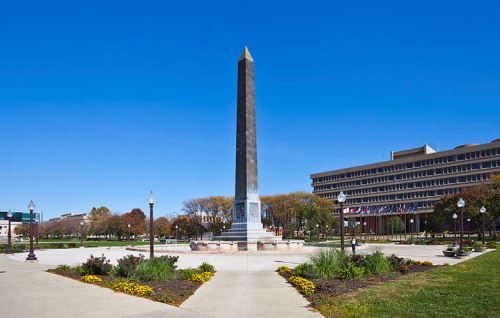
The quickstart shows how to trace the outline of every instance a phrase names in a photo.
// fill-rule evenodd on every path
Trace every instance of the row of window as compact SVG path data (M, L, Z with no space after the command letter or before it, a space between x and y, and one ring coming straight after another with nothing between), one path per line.
M357 198L348 198L346 201L346 206L357 204L365 204L386 202L404 200L419 198L427 198L446 195L454 194L462 192L463 188L450 188L446 189L442 189L423 191L408 192L404 193L396 194L391 194L376 196ZM321 194L320 197L331 199L335 199L336 195L332 193L328 193L326 194Z
M495 160L491 161L487 161L480 163L476 163L459 165L440 168L430 169L422 171L403 173L401 174L384 176L366 179L342 182L323 185L313 187L314 192L336 189L342 189L360 186L376 184L410 179L423 178L431 176L461 173L482 169L487 169L500 167L500 160Z
M404 170L413 168L417 168L441 164L446 164L450 162L478 159L479 158L484 158L492 156L500 155L500 148L493 148L489 149L461 154L429 159L406 163L387 166L356 171L354 172L344 173L323 177L313 178L313 183L326 182L358 177L368 175Z
M403 183L398 184L374 187L367 188L363 188L348 190L344 190L344 193L349 196L370 194L383 192L387 192L402 191L410 189L430 187L440 186L459 183L469 183L486 181L490 179L490 175L486 173L487 174L477 174L465 176L446 178L436 179L423 181ZM339 193L338 191L333 193L334 198Z

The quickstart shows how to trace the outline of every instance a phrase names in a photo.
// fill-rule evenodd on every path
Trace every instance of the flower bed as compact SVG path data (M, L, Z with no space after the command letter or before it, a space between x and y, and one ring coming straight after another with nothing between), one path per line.
M318 252L311 257L309 262L301 264L292 269L286 266L281 266L276 270L278 274L282 276L300 292L305 295L314 306L333 295L347 293L375 284L397 279L408 273L427 271L435 267L430 261L416 261L400 258L394 255L385 258L382 253L378 252L367 255L356 254L352 255L335 250L324 250Z
M90 257L84 264L77 266L59 265L54 269L48 270L49 272L88 283L111 289L116 292L120 292L178 306L191 295L204 283L213 277L215 270L212 265L204 263L197 268L192 268L177 270L175 264L178 258L169 256L163 256L150 260L140 256L129 255L117 261L118 265L114 266L104 257Z

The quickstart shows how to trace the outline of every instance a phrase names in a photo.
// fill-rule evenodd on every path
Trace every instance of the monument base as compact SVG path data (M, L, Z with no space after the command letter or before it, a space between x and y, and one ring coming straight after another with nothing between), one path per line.
M282 252L294 252L301 251L304 245L304 240L262 240L260 241L193 241L189 244L192 251L212 252L227 252L250 251L259 251Z

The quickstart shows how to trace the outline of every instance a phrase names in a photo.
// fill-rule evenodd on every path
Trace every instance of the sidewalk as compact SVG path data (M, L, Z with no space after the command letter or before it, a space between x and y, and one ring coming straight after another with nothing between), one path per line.
M198 312L208 313L212 317L222 318L229 317L248 318L253 317L264 318L285 317L289 318L300 317L323 317L320 313L314 312L307 307L308 303L302 296L281 277L272 271L245 271L237 272L217 272L215 276L186 301L180 307Z
M142 298L114 292L109 289L82 283L56 275L44 271L52 266L36 264L28 264L11 260L4 255L0 255L0 295L2 295L1 317L35 317L39 318L72 317L145 317L153 318L160 317L184 317L191 318L208 316L184 309L171 306Z

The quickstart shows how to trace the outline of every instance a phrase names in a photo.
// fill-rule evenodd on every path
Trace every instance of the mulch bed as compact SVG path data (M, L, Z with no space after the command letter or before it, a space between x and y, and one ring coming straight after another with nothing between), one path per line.
M412 273L423 272L430 270L439 266L421 266L413 265L409 266L409 270L406 274L402 274L399 272L394 272L387 276L369 276L361 278L348 280L346 279L331 279L313 280L316 286L315 293L309 296L308 299L313 306L317 303L321 302L324 299L337 295L351 293L363 288L390 281L396 280Z
M201 283L194 281L178 279L172 279L174 280L163 282L137 282L138 284L150 286L154 291L156 293L163 290L168 290L176 297L171 301L167 303L170 305L179 306L197 290L201 285ZM46 271L48 272L76 280L81 281L82 276L78 273L69 271L58 271L54 269L50 269ZM106 275L94 275L101 278L105 282L109 282L115 280L111 277ZM152 300L157 301L152 297L144 297ZM99 284L94 284L101 287L106 287Z
M193 281L187 280L175 279L177 280L173 280L164 282L148 282L143 284L148 285L153 288L155 292L163 290L168 290L176 296L176 300L169 303L170 305L179 306L195 292L201 285L201 283Z

